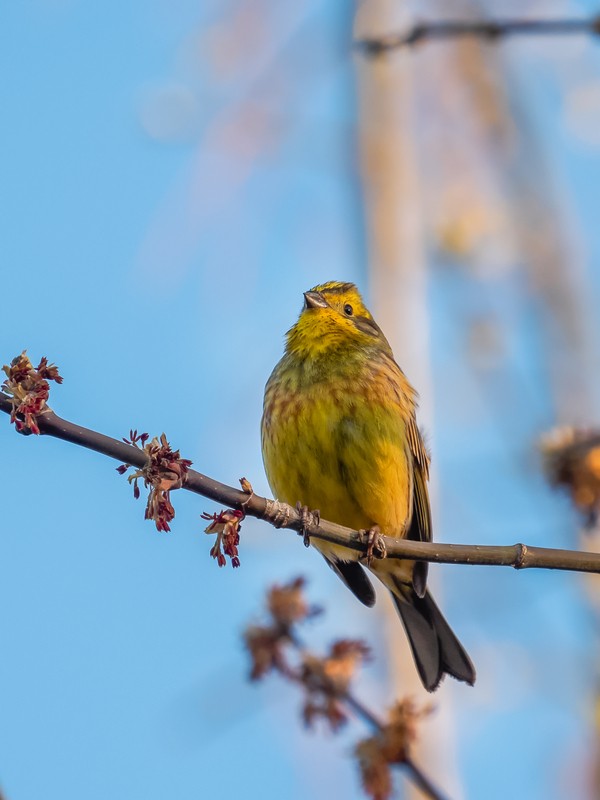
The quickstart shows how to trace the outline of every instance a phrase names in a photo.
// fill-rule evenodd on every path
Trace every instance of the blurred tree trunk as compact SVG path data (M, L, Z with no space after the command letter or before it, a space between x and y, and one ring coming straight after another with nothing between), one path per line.
M433 420L433 393L429 354L429 313L427 299L426 253L422 219L421 182L419 171L415 119L415 61L411 49L376 59L357 56L360 151L367 235L368 269L371 302L375 316L391 343L397 360L421 395L419 421L430 432ZM424 722L415 755L416 762L427 766L427 774L454 799L462 796L454 749L453 722L447 689L444 685L436 694L436 713L430 722ZM425 704L429 697L420 683L408 644L395 610L389 601L378 604L384 609L391 692L390 700L407 695L419 696ZM397 0L363 0L358 6L354 37L375 36L398 30L407 21L406 4ZM418 798L422 793L412 785L406 789L407 796Z
M424 144L425 195L429 240L472 280L481 282L482 299L497 285L516 286L519 293L504 310L486 317L485 300L479 318L466 319L466 340L472 343L470 368L487 387L486 394L498 426L504 426L507 443L522 456L531 452L535 442L520 435L519 426L506 420L506 396L518 403L526 384L517 364L510 356L511 318L518 320L526 308L537 327L539 350L537 373L547 381L555 419L560 424L592 425L599 421L597 367L600 362L599 346L593 332L589 281L569 207L567 194L545 149L544 142L514 77L522 66L517 48L502 48L481 40L465 39L449 44L424 48L417 55L422 84L419 91L421 130L427 131ZM465 0L459 15L479 17L499 11L496 4ZM594 610L599 615L600 581L594 576L584 576ZM530 417L529 426L538 430L546 422L541 411L524 403L522 415ZM600 532L583 534L580 544L584 549L600 549ZM596 769L594 796L600 796L600 768ZM549 54L561 47L561 41L548 43ZM438 17L443 15L444 3L437 3ZM493 390L501 380L503 393Z

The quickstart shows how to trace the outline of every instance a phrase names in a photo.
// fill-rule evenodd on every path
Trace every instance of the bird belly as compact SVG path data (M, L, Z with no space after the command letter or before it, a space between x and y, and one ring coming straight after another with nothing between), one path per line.
M412 477L404 430L397 413L384 415L363 396L354 398L345 386L345 392L334 393L315 390L296 393L272 391L265 408L263 423L263 458L269 483L276 497L292 505L298 502L320 511L321 517L356 530L378 525L383 533L393 536L404 535L411 511ZM358 552L315 540L314 544L321 552L348 560L358 558Z

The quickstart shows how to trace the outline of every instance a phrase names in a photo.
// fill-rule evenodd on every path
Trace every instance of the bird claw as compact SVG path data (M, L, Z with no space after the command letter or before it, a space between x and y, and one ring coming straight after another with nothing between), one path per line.
M305 547L310 547L310 535L307 528L312 525L318 526L320 523L320 510L309 510L308 506L302 505L299 500L296 505L296 509L301 518L301 530L297 533L303 536L303 543Z
M365 556L366 565L370 566L372 562L373 558L382 559L387 556L387 551L384 539L380 531L380 527L376 525L368 530L360 530L359 532L367 545Z

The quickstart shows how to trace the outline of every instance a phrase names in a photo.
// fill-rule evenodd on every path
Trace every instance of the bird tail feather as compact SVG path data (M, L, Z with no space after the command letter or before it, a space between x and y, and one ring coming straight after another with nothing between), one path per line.
M440 611L429 592L425 593L423 597L419 597L412 588L398 582L392 592L393 599L407 634L414 659L423 684L428 691L435 691L445 674L449 674L458 680L473 685L476 678L475 669L468 655Z

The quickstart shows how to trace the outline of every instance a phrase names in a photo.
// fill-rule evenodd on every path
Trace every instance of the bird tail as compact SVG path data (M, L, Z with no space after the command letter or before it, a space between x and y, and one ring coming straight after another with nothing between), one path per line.
M414 659L423 684L429 692L435 691L446 672L458 680L473 685L476 678L475 669L468 655L435 603L429 592L422 597L418 596L412 587L397 582L392 593L393 599L407 634Z

